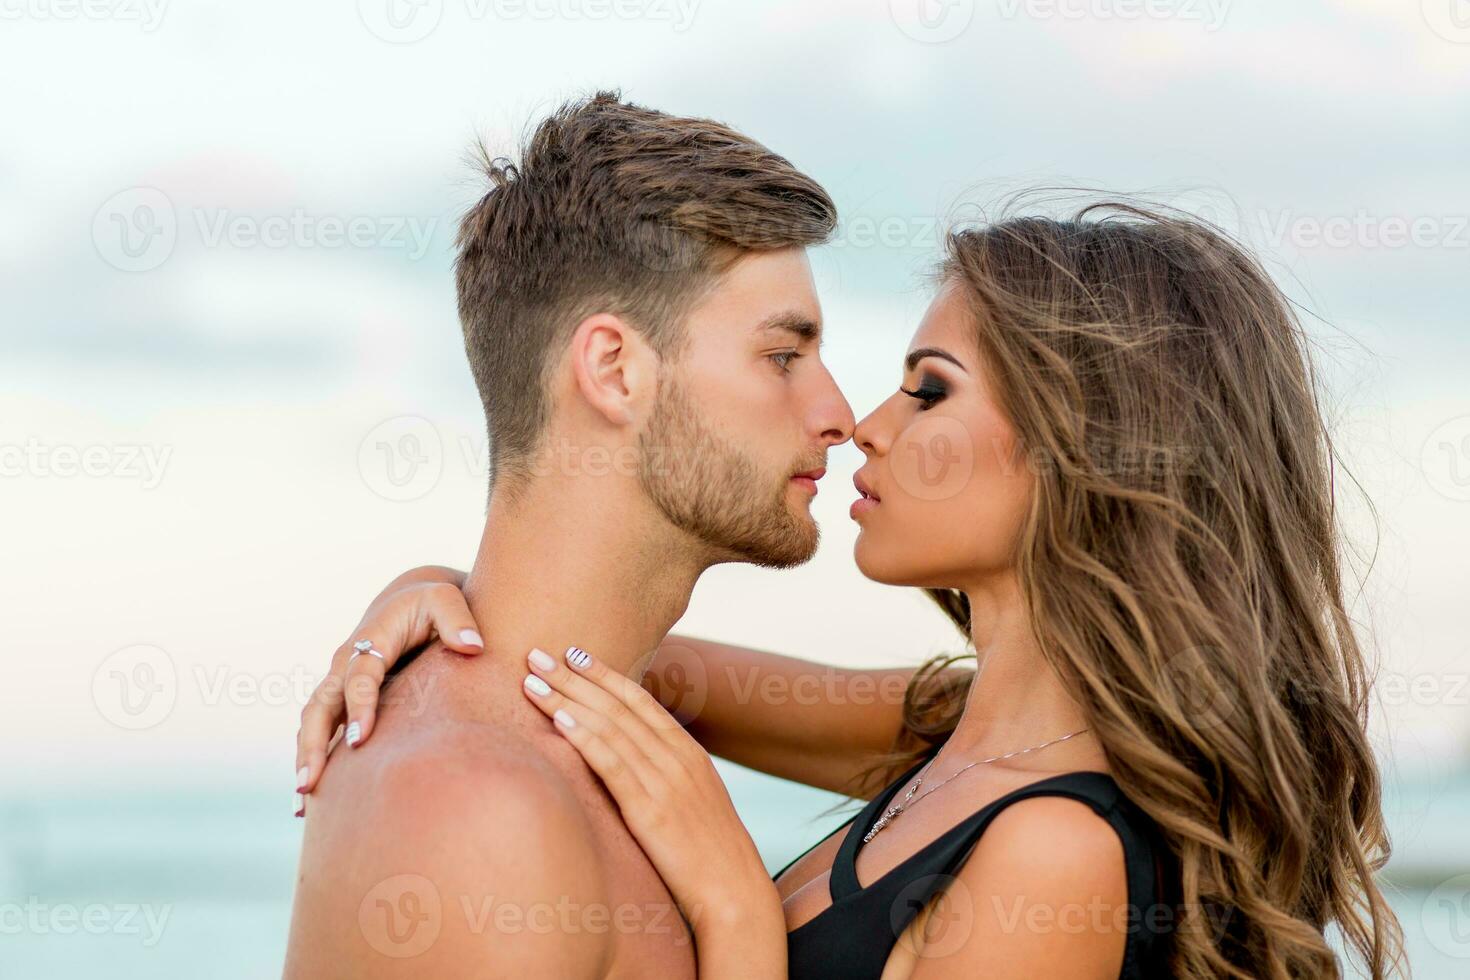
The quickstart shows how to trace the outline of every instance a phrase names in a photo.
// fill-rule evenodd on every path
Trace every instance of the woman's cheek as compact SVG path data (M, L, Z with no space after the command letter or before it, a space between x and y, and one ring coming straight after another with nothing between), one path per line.
M873 563L893 578L942 577L996 569L1010 562L1012 544L1026 513L1032 479L1010 428L991 415L970 419L935 410L916 417L894 441L889 455L890 477L886 489L896 506L888 508L885 541L873 540Z
M890 471L889 492L897 492L920 503L936 503L953 500L964 495L975 473L977 434L960 418L931 411L915 418L896 439L888 456Z

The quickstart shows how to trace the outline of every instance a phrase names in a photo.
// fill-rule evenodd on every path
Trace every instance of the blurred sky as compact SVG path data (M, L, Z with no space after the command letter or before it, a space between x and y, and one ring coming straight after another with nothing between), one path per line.
M1470 547L1470 181L1470 3L1465 0L1180 0L856 0L792 3L698 0L335 0L331 3L0 0L0 543L4 644L7 776L35 787L271 779L286 789L297 712L308 689L375 591L413 563L467 564L479 538L485 493L483 421L461 350L450 275L454 220L483 191L464 155L475 134L507 148L525 123L567 97L608 85L658 109L723 119L766 143L826 184L844 216L837 243L813 253L828 322L830 365L860 415L894 389L907 340L927 300L922 275L937 254L936 222L1034 184L1079 184L1150 195L1222 222L1259 250L1290 293L1315 313L1339 444L1379 517L1376 532L1355 493L1343 499L1359 551L1377 556L1356 610L1381 654L1385 679L1376 735L1396 768L1418 771L1463 761L1470 738L1470 643L1463 628ZM953 633L916 595L866 583L851 566L850 477L861 457L842 447L814 507L826 534L818 559L793 573L720 567L699 585L684 629L845 664L913 661L955 644Z

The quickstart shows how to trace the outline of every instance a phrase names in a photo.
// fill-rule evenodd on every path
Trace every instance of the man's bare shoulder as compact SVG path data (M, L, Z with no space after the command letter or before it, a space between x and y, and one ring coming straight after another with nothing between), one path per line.
M287 975L486 977L519 975L600 976L610 951L604 934L530 928L554 909L604 902L606 887L588 819L564 775L530 744L468 721L417 727L332 763L309 807Z
M362 752L361 761L369 764L365 772L348 774L356 802L377 808L384 819L397 821L403 830L463 833L497 822L555 824L563 833L588 829L582 808L563 771L544 755L541 747L498 726L460 720L423 727L372 748L381 758Z

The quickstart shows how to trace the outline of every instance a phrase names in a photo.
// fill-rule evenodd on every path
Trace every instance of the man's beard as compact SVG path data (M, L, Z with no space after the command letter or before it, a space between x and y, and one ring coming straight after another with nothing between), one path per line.
M716 551L719 560L738 560L782 569L808 561L817 549L819 530L809 515L794 513L786 501L790 478L803 468L776 475L764 474L748 455L705 425L694 402L674 378L661 378L658 400L639 446L639 477L645 492L671 523ZM804 469L822 465L820 459Z

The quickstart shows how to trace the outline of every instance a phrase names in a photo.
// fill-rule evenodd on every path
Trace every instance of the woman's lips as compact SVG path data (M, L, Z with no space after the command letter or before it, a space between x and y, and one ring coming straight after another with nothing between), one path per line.
M855 520L867 513L879 505L880 499L871 489L862 478L861 474L856 474L854 480L854 484L860 495L859 499L853 502L850 508L850 517Z

